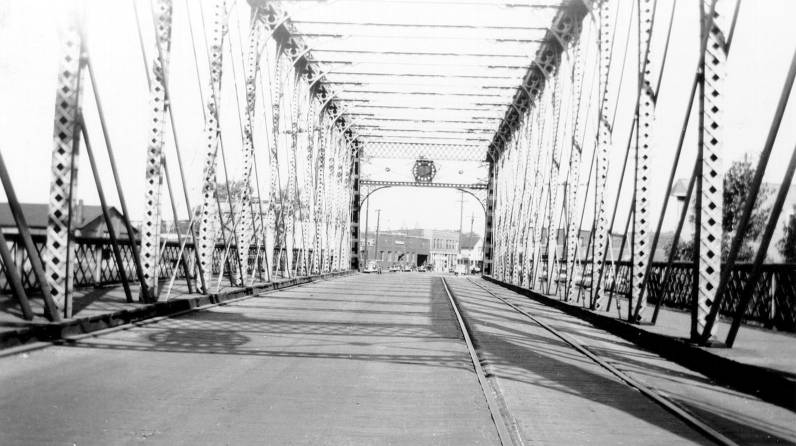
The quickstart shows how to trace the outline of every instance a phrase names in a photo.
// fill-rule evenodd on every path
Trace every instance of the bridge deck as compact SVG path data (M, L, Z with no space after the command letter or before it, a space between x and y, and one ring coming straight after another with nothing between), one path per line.
M439 277L417 273L353 276L282 290L184 316L0 359L0 444L78 443L112 444L145 440L163 444L282 444L293 443L316 444L498 444L496 428ZM481 360L487 368L489 385L495 389L526 443L559 444L661 444L708 443L698 432L568 346L538 328L465 278L448 280L469 325ZM511 292L477 280L497 294L508 297L560 329L565 330L614 363L681 402L735 438L757 442L795 440L793 413L711 384L701 376L663 360L562 313L531 302Z

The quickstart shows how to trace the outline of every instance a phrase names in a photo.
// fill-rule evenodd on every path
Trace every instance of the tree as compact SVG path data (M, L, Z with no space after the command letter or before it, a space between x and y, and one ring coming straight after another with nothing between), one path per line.
M236 180L238 181L222 182L216 182L216 194L220 202L225 203L227 202L229 196L228 192L232 194L231 199L233 202L239 196L241 191L243 190L244 184L243 180Z
M740 220L745 200L751 188L755 170L747 154L743 160L733 162L730 167L725 173L724 180L722 226L723 231L722 244L722 261L726 261L729 256L729 250ZM770 210L769 198L774 191L763 183L755 200L751 216L744 235L742 244L737 257L737 261L751 261L755 253L755 243L764 229ZM693 259L694 249L693 240L679 242L676 259L688 261ZM695 210L690 217L690 222L695 222Z
M778 243L778 249L780 253L784 258L785 262L790 263L796 263L796 205L794 205L792 212L784 226L784 236Z

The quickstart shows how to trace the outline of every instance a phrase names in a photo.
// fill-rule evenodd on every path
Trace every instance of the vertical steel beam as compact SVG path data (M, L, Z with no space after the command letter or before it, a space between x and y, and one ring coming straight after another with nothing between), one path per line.
M83 72L81 26L77 12L73 10L67 19L67 23L59 30L62 48L57 81L54 127L54 146L52 157L46 246L42 256L45 268L47 284L53 300L59 311L66 317L71 317L72 309L71 293L73 285L74 247L72 242L73 232L74 204L76 195L77 179L78 153L80 136L77 117L77 113L81 100L81 87Z
M649 225L650 221L649 208L649 157L652 150L652 133L654 125L656 94L653 76L655 70L650 55L650 45L655 6L655 0L638 0L639 53L640 69L639 75L638 126L636 133L637 140L635 158L633 221L633 253L631 295L639 299L636 305L639 310L634 317L638 319L646 307L646 297L642 290L648 265L651 259Z
M312 144L310 135L311 119L315 103L313 96L309 93L305 99L307 101L302 108L304 112L300 117L300 121L299 134L303 136L299 144L300 149L297 149L297 161L302 154L306 159L304 166L303 181L302 187L299 187L297 193L297 200L299 204L299 216L298 223L300 226L300 236L301 242L298 251L297 260L298 264L296 268L297 275L302 276L309 275L308 271L309 261L307 241L309 237L309 227L310 215L305 211L309 208L311 199L311 182L312 170L311 166L312 156ZM308 82L311 82L308 75Z
M316 163L315 197L315 235L313 259L313 271L317 274L324 272L323 232L322 229L326 223L324 204L326 204L325 195L326 148L328 143L328 123L329 119L323 111L322 115L319 119L319 124L318 128L319 140L318 151Z
M296 210L294 205L297 192L297 162L296 162L298 143L298 123L299 113L298 106L300 85L299 84L299 77L295 72L295 64L293 70L293 79L290 84L292 91L289 97L290 101L290 128L288 132L290 135L290 145L287 149L288 166L287 167L288 178L287 185L287 199L283 213L284 221L284 226L286 257L285 267L287 271L293 271L293 257L295 245L295 218Z
M223 41L227 31L225 0L216 0L213 9L213 18L210 32L209 53L209 64L210 86L209 92L206 102L205 125L205 162L203 172L202 189L202 203L200 212L198 229L199 237L199 244L196 248L198 252L199 261L203 268L205 284L211 283L212 273L213 255L216 243L216 225L224 223L220 221L221 213L216 199L217 177L217 157L219 146L218 98L220 98L223 54Z
M724 174L722 163L723 129L723 85L726 74L727 53L725 36L728 30L730 16L726 11L729 0L703 0L701 4L703 37L706 41L705 51L701 58L700 108L698 157L699 173L697 177L696 206L696 228L694 242L695 258L697 262L694 299L692 310L691 337L697 340L702 332L708 339L713 333L704 333L706 318L715 300L721 274L721 269Z
M360 270L359 250L360 230L359 226L360 222L360 170L361 166L360 151L357 145L353 150L353 157L351 181L352 185L352 193L351 208L352 208L350 225L351 229L350 233L351 241L351 259L350 268L353 270Z
M553 132L552 155L551 159L549 185L549 200L547 222L547 263L546 267L547 273L547 278L546 289L549 290L551 282L557 274L554 275L557 245L557 240L559 220L557 219L558 211L558 193L560 185L562 170L560 166L562 146L562 138L560 134L561 130L566 131L566 125L561 126L561 110L563 102L562 99L563 92L561 86L561 70L556 72L554 79L553 106L554 125Z
M581 110L584 70L584 56L582 48L584 38L582 34L575 45L573 58L574 58L573 100L572 104L574 121L569 162L569 178L567 188L567 197L569 225L567 231L567 251L566 264L567 270L566 274L567 286L565 286L565 300L572 300L571 292L575 289L571 286L573 275L575 271L574 267L579 239L579 232L580 228L576 216L577 205L580 187L580 177L582 150L581 142L585 133Z
M487 276L493 276L493 262L494 258L493 254L495 206L496 190L496 164L490 155L488 169L487 199L486 204L485 233L484 239L483 250L482 273ZM366 250L368 249L366 241Z
M157 49L152 64L152 82L150 88L150 109L152 120L149 131L145 178L144 218L142 222L141 261L150 297L156 298L158 294L160 233L161 215L160 197L163 179L162 153L165 141L167 104L165 89L170 51L172 15L172 0L155 0L154 5L156 43Z
M608 227L608 211L605 196L608 173L609 153L612 142L612 134L610 110L608 97L612 42L614 34L613 30L614 26L612 21L613 9L611 0L603 0L600 5L599 30L600 37L599 44L599 79L601 106L599 114L596 169L595 196L596 207L594 239L595 243L595 250L592 255L593 263L592 278L602 275L604 264L603 260L605 251L608 247L608 240L611 228ZM601 309L605 304L602 290L598 290L592 305L595 309Z
M256 82L263 42L266 35L264 26L260 17L261 13L260 9L255 7L250 26L245 67L245 102L246 111L243 115L243 153L241 181L242 185L236 203L238 219L236 233L238 256L241 260L242 268L240 272L241 283L245 283L248 273L248 265L250 241L254 232L254 216L252 212L251 193L251 177L254 160L253 119L255 111L256 99Z

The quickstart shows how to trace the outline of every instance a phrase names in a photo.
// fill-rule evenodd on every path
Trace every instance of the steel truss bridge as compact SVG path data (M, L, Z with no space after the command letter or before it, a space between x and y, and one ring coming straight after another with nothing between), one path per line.
M97 288L113 289L120 308L133 309L189 298L210 298L360 271L361 209L371 192L388 187L427 187L466 190L484 207L483 277L513 290L638 327L655 326L666 309L686 310L673 334L701 347L733 346L745 322L784 332L796 332L796 267L769 262L796 168L796 149L774 156L796 73L796 54L779 52L790 61L779 78L766 132L727 231L727 172L732 159L727 153L729 105L726 90L733 39L752 3L739 1L569 0L428 2L428 16L416 12L422 2L386 0L395 15L362 1L130 0L118 31L137 48L125 56L130 75L148 89L144 144L131 152L129 137L114 130L125 117L114 98L125 87L106 70L109 54L94 49L104 38L87 3L69 0L58 13L58 70L52 82L54 114L46 223L39 229L19 198L28 188L14 168L21 158L20 148L0 146L0 177L13 221L0 231L2 309L17 325L68 324L83 317ZM371 168L373 161L419 159L446 165L459 162L479 163L486 179L399 181ZM100 236L80 233L79 214L88 185L101 207ZM685 46L675 38L682 17L698 14L699 38ZM683 47L697 56L689 70L665 68L682 62ZM475 292L503 299L496 287L480 282ZM131 175L126 167L135 156L146 168ZM681 107L659 107L670 97L686 97ZM758 198L770 204L762 220L755 214ZM786 167L773 181L767 173L775 163ZM661 132L680 135L664 147ZM461 8L462 17L444 16L452 8ZM670 78L686 77L685 88Z
M134 14L151 104L146 163L143 215L130 215L127 202L133 199L120 174L103 99L108 94L97 76L81 13L75 7L61 20L59 69L55 89L54 141L46 238L32 238L4 161L0 172L19 235L5 236L4 265L5 290L14 296L26 320L35 317L29 299L42 299L45 316L53 321L73 316L72 295L88 275L82 268L88 254L74 234L78 161L89 164L82 170L101 180L97 157L106 156L113 183L95 182L106 221L110 221L110 201L117 202L126 234L139 233L138 242L123 240L109 224L103 265L124 288L128 301L154 302L171 293L162 291L181 279L189 292L208 293L230 286L358 268L360 188L410 185L487 191L479 201L486 210L484 274L604 311L617 293L629 299L625 319L654 322L659 306L669 301L694 310L690 338L709 343L719 315L735 319L726 344L731 344L744 317L791 328L796 324L792 302L770 322L760 309L761 283L777 275L781 284L791 280L764 263L792 176L787 168L751 265L738 266L744 230L725 234L722 228L724 135L722 85L739 7L729 0L710 1L703 9L703 37L677 146L655 149L656 102L660 100L676 7L645 0L632 7L636 18L629 19L623 2L568 1L536 8L538 19L523 27L494 25L502 40L524 40L535 56L522 62L518 53L407 49L361 50L338 44L355 35L409 28L420 36L425 25L323 21L310 14L297 21L278 1L251 1L249 25L244 28L228 3L220 0L199 11L181 11L207 18L201 30L190 28L204 122L200 193L190 193L184 147L178 143L169 77L174 7L164 0ZM415 183L373 178L361 182L362 157L474 161L488 162L488 184ZM695 239L692 263L678 262L676 247L687 238L684 205L664 262L652 261L651 253L663 248L660 238L665 217L674 212L670 197L678 169L690 162L681 156L688 128L697 128L700 143L683 202L694 203ZM792 86L792 69L788 73L744 203L737 213L737 229L748 226ZM238 174L228 171L220 123L221 82L224 74L234 80L240 132L225 139L242 141ZM653 150L674 150L673 163L655 185L667 191L656 214L650 196ZM437 59L444 70L433 74L422 68L391 73L376 69L390 66L380 55L408 61ZM619 91L636 90L629 135L617 134ZM627 215L618 258L613 258L610 235L620 214ZM85 113L96 115L101 144L89 139ZM164 221L177 225L181 218L189 221L167 242L161 235ZM479 61L470 71L448 69L457 59ZM638 79L629 79L624 66L633 63L635 50ZM197 34L206 37L206 54L201 58ZM623 26L637 30L640 37L631 43ZM450 26L454 41L467 25ZM732 238L722 262L721 239ZM85 96L92 96L92 110L83 110ZM474 81L484 93L468 95ZM512 81L508 71L521 75L521 82ZM344 35L317 32L339 28ZM350 63L375 67L351 70ZM620 153L624 163L610 162Z

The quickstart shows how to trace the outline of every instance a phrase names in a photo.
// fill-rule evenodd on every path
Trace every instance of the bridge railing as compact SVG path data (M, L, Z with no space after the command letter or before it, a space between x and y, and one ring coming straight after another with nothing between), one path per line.
M762 273L754 288L751 301L745 311L744 320L765 327L785 331L796 332L796 264L771 264L762 265ZM649 303L654 305L660 300L663 307L690 310L692 303L692 289L694 277L694 264L690 262L673 262L670 267L666 262L653 262L647 289ZM730 317L734 315L740 300L740 295L752 271L752 263L736 263L732 268L725 296L721 301L720 315ZM631 268L630 261L605 262L607 268L614 271L614 278L607 274L603 279L604 290L617 296L629 297L631 290ZM591 290L593 284L591 280L592 261L587 260L579 262L578 270L583 272L577 280L573 280L573 285L587 292ZM564 286L556 287L557 294L564 295ZM564 282L565 272L558 277L558 282ZM564 271L565 262L559 262L560 271Z
M121 283L122 277L117 263L114 257L110 240L102 237L78 237L74 237L75 255L73 273L73 285L75 289L113 285ZM26 292L33 294L39 293L39 285L23 245L21 237L17 234L5 234L9 248ZM180 245L175 241L168 241L161 247L162 253L159 260L159 280L170 280L176 269L176 279L185 279L185 271L178 262L181 252ZM249 271L256 273L265 272L270 264L271 271L275 263L279 262L279 271L285 270L286 255L283 248L276 246L267 263L261 249L251 245L246 263ZM229 261L234 269L236 262L236 247L217 244L213 252L211 271L215 277L222 271L222 262ZM119 244L125 273L130 283L135 283L136 275L133 251L129 239L120 239ZM193 243L186 243L183 249L182 257L186 260L193 279L197 278L196 258ZM14 294L5 271L6 266L0 259L0 294ZM43 255L46 239L45 234L34 234L32 238L39 255ZM302 254L300 248L293 248L292 265L296 265ZM311 257L314 251L308 248L307 255ZM225 276L229 276L229 269L224 269ZM330 262L335 265L333 257Z

